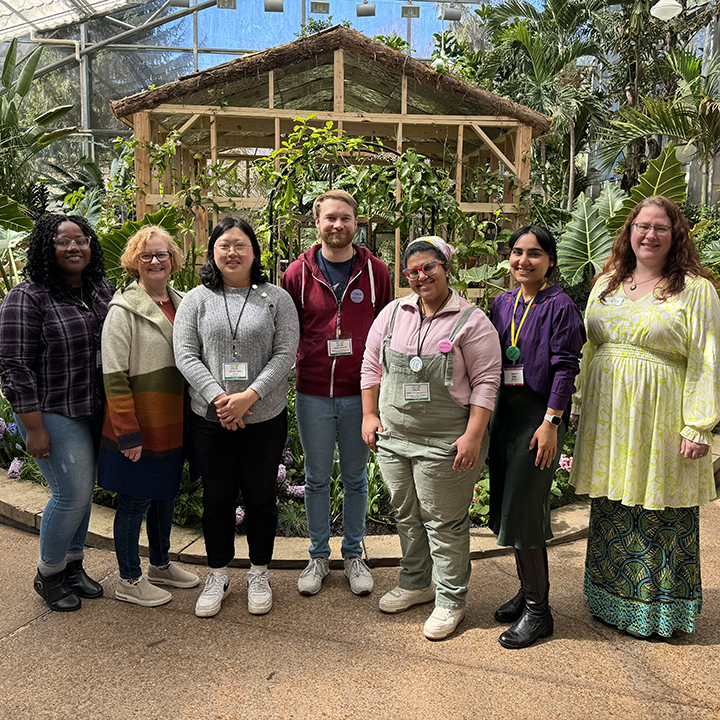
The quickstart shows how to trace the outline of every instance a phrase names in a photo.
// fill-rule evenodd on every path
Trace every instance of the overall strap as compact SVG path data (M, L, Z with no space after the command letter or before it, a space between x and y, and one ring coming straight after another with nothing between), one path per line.
M400 303L400 300L397 300L394 305L387 331L380 348L380 363L384 368L386 365L386 354L385 349L390 347L390 342L393 334L394 326Z
M462 329L472 314L477 309L474 305L465 310L456 323L449 338L452 343L458 334ZM452 350L445 355L444 372L444 383L446 387L452 386L453 364L453 354Z

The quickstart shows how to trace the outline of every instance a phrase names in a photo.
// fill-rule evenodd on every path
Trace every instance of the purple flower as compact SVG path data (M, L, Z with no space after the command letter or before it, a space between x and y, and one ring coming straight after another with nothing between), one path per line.
M236 508L236 525L240 526L244 520L245 516L245 512L243 508L240 506Z
M288 467L291 467L294 461L292 451L288 448L286 448L283 453L282 458L283 463Z
M19 479L21 470L23 465L23 461L16 457L12 461L8 470L8 478L13 479Z
M17 424L13 422L7 425L7 432L11 434L17 434L18 431Z
M277 484L281 485L286 482L287 474L287 468L282 464L278 465L277 480Z
M300 499L304 498L305 492L305 485L298 485L296 486L291 486L286 489L288 496L296 499Z
M4 434L7 428L7 426L4 420L5 419L0 418L0 437Z

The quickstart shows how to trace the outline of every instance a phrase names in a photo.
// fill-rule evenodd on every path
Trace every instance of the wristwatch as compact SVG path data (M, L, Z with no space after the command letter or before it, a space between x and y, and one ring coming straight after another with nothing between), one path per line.
M544 416L544 420L556 426L559 426L561 422L561 416L558 416L549 414L545 414Z

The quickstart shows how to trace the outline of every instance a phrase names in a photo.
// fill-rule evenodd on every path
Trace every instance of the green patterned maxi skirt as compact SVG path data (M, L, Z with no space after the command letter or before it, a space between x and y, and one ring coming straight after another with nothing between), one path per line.
M588 600L591 614L614 626L647 636L655 633L668 638L676 628L687 633L694 630L696 616L701 612L702 598L699 552L699 507L667 508L663 510L647 510L640 506L630 507L606 498L592 499L585 573L584 592Z

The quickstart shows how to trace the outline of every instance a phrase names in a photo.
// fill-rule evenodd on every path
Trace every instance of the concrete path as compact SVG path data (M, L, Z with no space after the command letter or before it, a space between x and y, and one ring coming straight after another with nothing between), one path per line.
M113 594L118 575L114 554L104 549L88 549L86 567L105 586L106 598L85 602L79 613L50 613L31 588L38 548L36 534L0 524L0 718L15 720L126 720L130 718L273 720L277 718L427 720L474 718L529 720L591 718L717 720L720 716L720 500L701 509L701 540L705 605L695 633L666 640L636 640L589 617L582 591L585 543L580 540L550 548L551 598L556 624L556 635L524 651L503 650L496 641L503 628L493 621L493 610L517 591L513 559L505 555L474 560L467 616L455 637L433 644L422 637L422 626L431 608L426 605L392 617L377 611L378 597L396 584L397 568L375 568L376 591L366 598L353 597L341 572L333 571L316 597L303 598L296 591L296 569L271 571L276 607L265 617L252 617L246 612L245 570L231 569L232 590L216 618L198 620L193 612L198 590L175 590L172 603L152 610L115 601ZM194 567L203 577L206 568Z

